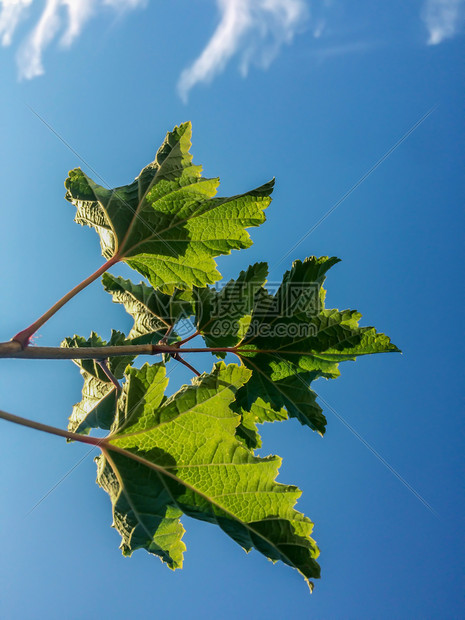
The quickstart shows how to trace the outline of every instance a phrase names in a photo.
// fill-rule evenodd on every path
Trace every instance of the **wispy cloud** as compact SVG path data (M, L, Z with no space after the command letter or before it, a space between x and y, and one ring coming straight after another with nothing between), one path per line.
M20 78L31 79L44 73L43 60L44 51L57 35L60 35L60 44L65 47L70 46L79 35L87 21L100 9L106 6L120 12L145 4L147 0L46 0L45 6L36 25L20 46L17 57ZM0 20L0 33L2 45L6 46L11 44L14 33L21 20L27 17L33 0L0 0L1 7Z
M465 15L465 0L426 0L423 10L422 15L423 20L428 30L429 35L428 44L433 45L438 44L447 39L454 37L463 26Z
M13 34L17 26L21 19L27 11L27 9L33 0L3 0L1 3L2 7L0 15L0 28L1 42L4 47L11 44Z
M245 76L252 62L264 68L268 67L278 52L282 44L291 42L295 34L303 25L307 17L307 3L302 0L216 0L220 14L219 24L203 51L193 64L182 72L178 85L178 91L185 101L193 86L201 82L209 82L222 71L229 60L236 54L240 54L240 71Z
M374 45L358 40L347 42L347 36L337 36L346 33L346 20L351 12L341 0L209 0L218 13L218 25L198 57L182 72L178 84L178 92L185 102L192 88L200 83L210 83L236 56L241 74L246 76L251 64L267 69L284 44L291 43L297 33L307 30L314 42L307 52L318 60L370 51ZM78 37L89 20L95 15L105 10L120 13L147 5L149 0L0 0L0 42L4 47L11 44L20 25L37 15L34 26L20 42L16 55L20 79L31 79L44 73L43 56L48 46L56 40L61 47L69 47ZM423 0L422 19L428 31L428 44L435 45L458 34L465 24L465 0ZM334 28L334 21L341 22L341 15L344 19L343 29Z

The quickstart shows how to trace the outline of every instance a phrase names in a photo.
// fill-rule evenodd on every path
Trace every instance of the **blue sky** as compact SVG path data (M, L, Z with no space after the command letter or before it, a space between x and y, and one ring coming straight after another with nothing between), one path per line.
M315 386L328 419L328 432L323 439L294 421L264 427L264 454L276 453L284 458L279 481L296 484L304 491L297 506L315 522L314 534L321 550L322 577L311 597L298 574L253 552L249 556L212 526L185 519L187 551L184 570L173 573L142 550L129 559L121 557L106 494L95 485L95 466L86 448L2 422L0 613L7 618L92 618L104 614L116 618L176 615L191 618L455 618L463 616L463 440L462 349L464 184L463 57L465 2L458 0L366 2L282 0L104 1L25 0L0 3L0 98L1 240L0 339L7 340L102 263L97 236L73 223L73 209L64 199L63 183L70 168L91 166L112 186L129 182L153 157L167 130L185 120L193 120L193 154L208 176L221 176L223 195L243 192L276 176L277 185L265 225L251 231L254 246L217 261L225 280L259 259L271 263L270 280L279 280L294 259L315 255L337 255L343 260L327 277L328 305L361 310L364 325L373 325L390 336L404 352L345 363L338 381L319 381ZM1 409L63 428L80 393L82 379L72 362L1 361ZM37 344L55 346L67 335L130 329L130 321L96 282L58 314L38 333ZM172 389L191 378L177 366L170 376ZM315 228L316 224L349 192L348 197ZM112 272L129 274L122 266Z

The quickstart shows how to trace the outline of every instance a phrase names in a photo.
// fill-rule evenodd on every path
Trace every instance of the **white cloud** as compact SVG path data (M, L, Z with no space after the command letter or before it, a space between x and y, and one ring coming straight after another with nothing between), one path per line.
M4 0L0 3L2 7L0 15L0 34L2 38L1 41L3 46L7 46L11 44L13 34L20 20L27 11L28 6L32 3L33 0Z
M238 56L240 72L245 76L252 63L266 69L275 58L283 44L292 42L295 34L307 27L308 17L311 16L311 32L315 40L325 39L326 44L311 53L321 59L361 51L367 51L367 44L358 43L347 45L336 42L328 47L327 16L333 6L341 6L340 0L215 0L219 15L218 26L197 59L182 72L178 84L178 91L185 101L191 89L199 83L208 83L223 70L234 55ZM0 42L4 47L11 44L19 24L31 15L32 9L40 3L42 7L34 27L20 43L17 58L20 78L31 79L44 73L43 58L44 52L55 38L62 47L69 47L81 33L83 28L92 16L105 8L121 13L147 4L149 0L35 0L4 0L0 0ZM435 45L458 34L465 24L465 0L423 0L422 19L429 33L428 44Z
M429 34L428 44L435 45L456 35L463 25L465 13L465 0L426 0L423 10L422 15L423 20L428 30Z
M182 98L186 100L189 92L194 85L201 82L210 82L225 66L234 54L239 53L241 74L246 75L249 67L252 62L264 68L268 67L278 52L282 44L291 42L295 33L301 28L307 17L307 3L303 0L216 0L220 14L220 21L210 40L200 55L193 64L182 72L177 88Z
M264 68L269 66L284 43L290 43L296 33L304 27L308 13L309 0L215 0L220 16L218 27L200 55L181 75L178 88L181 95L185 100L191 88L199 82L209 82L222 70L233 55L238 54L241 74L246 75L252 63ZM31 79L44 73L43 56L47 47L57 38L61 46L69 47L81 33L84 26L92 16L105 7L121 12L148 4L148 0L42 0L43 7L33 28L20 43L17 56L20 79ZM3 46L10 45L19 23L29 17L31 7L35 8L34 0L0 0L0 40ZM325 24L323 19L315 19L314 37L320 36ZM315 4L328 5L332 0L318 0Z
M44 50L59 33L60 35L60 44L64 46L70 46L79 35L84 25L99 8L106 6L120 12L129 9L146 4L146 0L46 0L45 6L36 25L20 46L17 57L20 78L30 79L45 73L42 60ZM34 0L0 0L1 11L0 16L0 33L2 45L6 46L11 44L14 33L20 21L28 15L28 9Z

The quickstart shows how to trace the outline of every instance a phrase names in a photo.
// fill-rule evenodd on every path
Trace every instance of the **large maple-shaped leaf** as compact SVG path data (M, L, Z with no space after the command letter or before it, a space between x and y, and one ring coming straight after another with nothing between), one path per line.
M107 455L107 457L100 456L96 458L98 470L97 482L110 496L113 506L113 525L121 535L122 541L120 547L124 556L129 556L137 549L144 548L149 552L160 557L171 569L182 568L185 547L182 538L185 531L180 519L183 513L180 509L169 503L171 497L160 489L160 484L152 484L151 475L137 462L127 459L119 463L119 454L115 459Z
M357 324L362 316L356 311L328 309L324 307L325 294L322 287L326 271L339 260L326 257L319 258L311 257L302 262L297 260L286 274L276 293L272 296L252 275L262 271L262 264L251 266L247 272L242 272L237 281L228 283L229 290L241 293L247 280L251 283L237 299L211 288L202 297L208 300L206 315L202 303L197 310L199 330L210 347L228 346L234 350L245 366L253 372L251 378L238 392L235 407L249 413L244 421L247 426L238 431L251 447L254 443L254 423L286 418L286 413L321 433L325 431L326 420L316 400L316 394L308 387L310 382L319 377L333 378L339 375L338 364L343 361L354 360L357 356L398 350L384 334L377 333L373 327L361 327ZM243 317L236 311L242 301ZM237 326L247 324L246 334Z
M237 430L237 434L246 445L252 449L261 447L261 440L256 424L286 420L290 417L298 419L303 424L324 435L327 420L320 406L316 401L317 395L308 385L314 378L311 374L299 373L280 381L272 381L265 375L255 368L255 376L252 375L251 385L246 385L238 394L233 408L242 415L242 421Z
M179 519L183 514L180 508L172 504L169 497L158 484L151 484L150 480L152 473L141 467L139 463L128 459L124 460L123 476L110 457L97 457L98 471L97 482L109 493L113 506L113 525L122 536L121 548L124 555L128 556L141 547L158 556L173 569L182 567L185 546L181 539L185 531ZM116 413L113 417L112 424L114 430L119 428L121 433L126 423L141 419L155 409L159 408L166 399L164 393L168 382L163 364L155 364L150 366L146 365L140 370L129 370L129 382L124 386Z
M236 280L230 280L225 286L220 289L209 287L194 289L196 322L198 330L203 336L208 347L234 347L247 333L250 325L258 291L263 289L268 273L268 265L264 262L251 265L246 271L242 271ZM218 357L226 354L218 353Z
M295 487L275 482L281 460L277 457L257 458L236 438L236 429L241 419L230 407L237 390L248 378L251 372L234 364L226 366L222 362L217 364L213 372L195 379L192 386L186 386L166 401L161 402L157 389L153 398L150 387L153 376L157 382L159 371L145 365L141 370L130 369L116 420L110 434L101 445L102 453L98 465L98 482L109 492L113 506L114 524L122 536L123 553L129 554L135 549L143 547L157 554L175 568L180 554L181 537L173 531L177 509L189 516L216 524L247 551L254 548L273 561L280 560L296 569L308 580L319 576L318 550L311 537L312 523L293 508L301 492ZM170 542L160 551L160 526Z
M143 283L135 284L128 280L105 273L102 277L103 287L112 295L114 303L121 303L134 320L134 324L128 336L139 343L157 343L163 336L168 336L167 343L174 341L178 338L173 330L176 323L187 320L194 313L192 292L175 289L169 296Z
M103 254L106 259L122 260L148 278L153 286L170 294L175 288L186 289L215 282L220 278L214 258L251 245L251 240L245 229L262 223L265 218L263 211L269 204L274 181L247 193L227 198L215 197L219 179L207 179L201 176L201 167L193 164L189 151L191 144L191 123L185 123L168 133L153 162L146 166L132 184L109 190L97 184L78 168L70 172L65 184L67 189L66 198L77 207L76 222L94 227L99 234Z
M89 359L90 360L72 360L79 368L84 380L84 385L82 391L82 400L74 406L68 425L69 431L87 435L92 428L110 429L114 419L118 395L116 386L102 368L98 361ZM71 338L66 338L60 345L64 347L81 347L120 346L133 344L123 333L113 330L109 342L104 341L93 331L89 339L76 335ZM106 361L107 367L115 379L122 379L127 365L132 363L134 356L111 357Z

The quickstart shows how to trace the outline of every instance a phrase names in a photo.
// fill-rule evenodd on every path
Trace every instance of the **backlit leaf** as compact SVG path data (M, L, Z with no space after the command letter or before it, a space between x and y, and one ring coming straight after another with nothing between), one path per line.
M170 334L167 342L176 341L176 334L172 331L176 323L188 319L193 313L193 299L192 292L175 289L171 295L165 294L143 283L135 284L128 280L105 273L102 277L103 286L113 297L113 302L123 304L126 310L134 318L134 324L128 337L132 339L136 339L138 343L158 343L163 336Z
M153 162L144 168L133 183L113 189L107 189L94 182L79 168L71 171L66 181L67 199L76 206L76 222L93 227L99 233L103 256L108 259L122 260L148 278L153 286L169 294L176 288L187 289L212 283L220 279L214 258L251 245L251 240L245 229L262 223L265 218L263 211L269 204L274 181L247 193L227 198L216 197L219 179L207 179L201 176L201 167L193 164L189 151L191 144L191 124L185 123L168 133Z
M239 412L248 412L245 428L240 427L237 431L251 448L254 444L253 423L285 419L287 414L322 434L325 430L326 420L309 384L319 377L333 378L339 375L338 363L354 359L359 356L374 353L399 351L388 338L371 327L359 327L360 313L350 310L341 311L324 308L325 293L322 287L326 271L339 260L326 257L319 258L311 257L302 262L297 260L286 274L274 296L262 286L264 279L251 277L265 269L261 263L240 274L238 280L229 282L223 293L210 288L200 298L207 301L196 309L199 329L209 346L226 346L233 349L244 365L252 371L251 378L238 392L234 408Z
M115 386L96 360L72 360L79 368L84 380L84 384L82 392L82 400L74 406L69 421L68 430L87 435L92 428L110 429L116 412L117 390ZM113 330L109 342L104 341L93 331L89 339L76 335L71 338L67 338L62 342L61 347L87 347L110 346L120 346L133 343L127 340L124 334ZM125 367L134 360L134 356L122 356L108 359L106 363L113 376L118 380L123 378Z
M161 402L158 390L152 398L149 377L151 366L129 370L116 421L109 436L101 446L103 453L98 462L98 481L109 493L112 501L115 527L121 532L123 553L128 554L140 547L157 554L174 567L172 544L179 556L181 541L170 530L169 545L160 551L158 535L160 522L165 529L168 509L181 510L185 515L215 524L248 551L254 547L272 561L280 560L296 569L308 580L319 576L318 550L311 537L312 523L293 508L301 492L295 487L274 482L281 462L278 457L257 458L236 438L236 430L241 418L230 409L236 391L248 379L250 372L243 367L219 363L213 372L194 379L192 386L185 386L169 399ZM138 397L146 390L144 400Z

